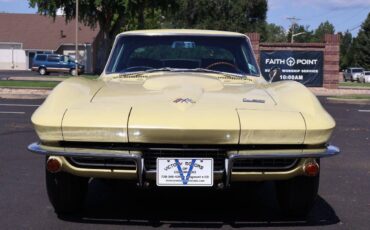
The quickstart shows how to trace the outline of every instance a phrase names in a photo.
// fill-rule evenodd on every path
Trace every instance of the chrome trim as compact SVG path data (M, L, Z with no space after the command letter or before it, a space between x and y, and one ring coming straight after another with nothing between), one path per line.
M39 143L33 143L28 146L29 151L46 156L51 156L76 157L119 158L132 160L136 162L137 167L136 167L139 186L143 186L144 168L144 160L141 151L123 150L90 149L86 148L70 148L46 146ZM340 149L337 147L329 144L326 148L314 149L283 150L250 150L228 151L225 161L225 179L225 186L229 186L233 167L233 162L237 159L250 159L273 158L321 158L334 156L340 153ZM150 170L148 173L152 173Z
M82 149L72 148L56 147L46 146L39 143L33 143L28 146L28 150L35 153L46 156L50 156L50 155L54 156L73 157L85 157L108 158L116 158L127 159L135 161L137 167L136 168L138 176L138 182L141 187L143 183L143 161L140 152L133 152L126 150L122 151L118 150L113 150L91 149Z
M312 149L290 150L285 150L291 153L287 153L282 150L277 151L275 150L266 150L244 151L242 150L238 152L234 151L235 152L229 152L228 161L226 161L227 165L225 165L226 172L225 179L225 185L226 187L230 186L231 174L232 174L233 162L237 159L250 159L273 158L321 158L334 156L340 153L340 149L337 147L329 144L326 148L318 149ZM262 152L271 152L269 153L260 153Z
M248 150L230 151L228 152L229 158L235 159L236 158L248 158L252 159L271 158L319 158L330 157L336 155L340 153L340 149L335 146L329 145L325 148L313 149L300 149L292 150L288 149L284 150Z
M235 34L229 33L224 34L220 33L208 33L196 32L192 33L174 32L160 32L152 31L146 32L136 31L135 33L133 32L124 32L118 35L117 38L120 38L126 36L148 36L146 37L155 36L190 36L219 37L224 37L243 38L249 38L247 35L238 33L235 32Z

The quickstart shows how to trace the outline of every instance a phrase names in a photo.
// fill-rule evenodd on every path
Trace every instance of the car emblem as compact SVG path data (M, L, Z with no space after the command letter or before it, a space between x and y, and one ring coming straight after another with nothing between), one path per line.
M195 101L189 98L178 98L176 99L172 102L177 103L184 103L189 104L189 103L193 104L197 103Z
M243 98L243 102L259 103L265 103L265 100L259 99L253 99Z

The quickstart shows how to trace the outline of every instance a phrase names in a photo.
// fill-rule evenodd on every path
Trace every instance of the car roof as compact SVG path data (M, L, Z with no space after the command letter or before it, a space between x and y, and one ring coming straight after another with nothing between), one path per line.
M152 30L140 30L124 32L120 34L119 35L119 36L124 35L133 35L156 36L177 35L194 35L213 36L224 36L241 37L245 37L246 35L240 33L234 32L225 31L209 30L189 29L154 29Z

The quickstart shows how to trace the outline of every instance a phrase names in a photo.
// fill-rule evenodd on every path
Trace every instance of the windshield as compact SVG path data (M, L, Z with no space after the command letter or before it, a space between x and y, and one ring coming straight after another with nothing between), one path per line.
M259 76L259 71L248 42L245 37L196 36L121 36L117 41L113 51L112 56L106 70L107 73L124 73L142 71L152 71L156 69L170 68L199 71L201 69L237 74Z
M352 73L359 73L363 72L363 69L357 68L359 69L352 69Z

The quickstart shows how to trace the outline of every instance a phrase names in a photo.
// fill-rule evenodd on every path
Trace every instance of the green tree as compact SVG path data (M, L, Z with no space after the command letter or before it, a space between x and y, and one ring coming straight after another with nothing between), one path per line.
M167 22L171 27L178 28L188 28L209 29L233 31L237 31L242 33L247 32L260 32L264 25L266 19L267 5L267 0L236 0L232 1L228 0L178 0L179 7L174 14L169 15Z
M271 23L265 25L265 34L261 40L263 41L261 42L286 42L287 40L286 34L284 28L275 24Z
M145 28L145 16L150 13L154 13L162 9L166 11L171 4L175 4L176 0L163 0L159 1L141 0L79 0L79 21L93 28L99 25L100 30L97 37L98 47L96 58L97 58L97 71L101 72L103 69L113 42L116 35L123 30L130 28ZM32 7L37 7L38 13L56 18L57 9L63 9L65 16L67 22L75 18L76 12L75 4L77 0L29 0L29 5ZM134 25L128 23L130 23L137 23Z
M294 34L303 33L299 35L294 37L294 42L300 43L304 43L311 42L313 31L309 29L309 26L299 25L295 24L297 25L293 25L288 31L287 36L287 40L290 41L291 41L292 35L292 31L294 31L293 34Z
M353 65L353 39L352 34L348 31L344 32L346 33L340 33L340 69L344 69L352 65Z
M354 47L354 55L355 63L353 64L357 64L362 67L366 69L370 69L370 13L369 13L366 20L364 22L361 26L361 28L356 39L355 38Z
M333 34L335 33L335 29L333 24L332 24L328 21L324 21L326 22L320 23L320 24L316 30L314 31L313 36L311 39L311 42L323 42L324 40L324 35L327 34Z

